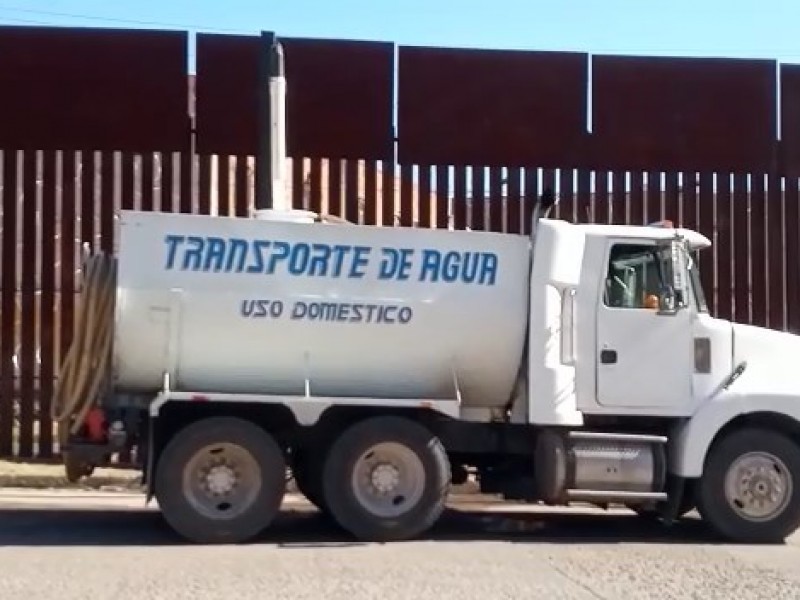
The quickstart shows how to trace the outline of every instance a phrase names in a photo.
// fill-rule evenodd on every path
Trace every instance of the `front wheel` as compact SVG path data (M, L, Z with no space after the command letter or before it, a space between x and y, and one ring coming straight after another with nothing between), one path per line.
M443 511L451 482L450 466L448 457L439 439L423 426L409 419L394 417L374 417L351 426L331 446L323 471L324 497L330 512L339 525L359 539L366 541L393 541L413 538L431 527Z
M719 533L732 541L750 543L780 543L800 526L800 447L792 440L777 432L753 428L734 431L713 445L707 458L704 471L698 485L698 509L703 519Z

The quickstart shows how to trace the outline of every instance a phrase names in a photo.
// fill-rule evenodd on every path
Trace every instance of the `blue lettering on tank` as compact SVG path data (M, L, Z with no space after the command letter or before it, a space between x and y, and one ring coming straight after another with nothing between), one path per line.
M455 281L459 277L461 262L461 257L457 252L451 251L444 255L442 266L442 277L444 281L451 282Z
M341 275L346 254L351 250L351 246L339 245L334 245L332 248L332 252L335 256L333 268L332 272L332 276L337 278L341 276Z
M401 308L398 312L398 318L401 324L406 324L410 321L413 316L413 312L411 308L407 306Z
M470 284L477 281L484 285L494 285L496 280L498 260L496 254L484 252L462 252L450 251L443 254L437 250L424 250L418 280L424 282L437 282L442 281L447 283L460 282Z
M328 273L328 266L332 250L329 245L316 243L312 247L312 255L309 264L309 275L314 276L326 276Z
M289 242L285 240L230 238L215 236L182 235L169 233L164 236L165 256L164 268L169 271L173 270L210 273L260 274L295 277L323 277L401 282L410 281L439 284L457 284L495 286L499 275L499 258L495 252L433 248L373 247L364 245L332 244L317 242ZM377 310L377 321L399 319L399 313L381 312L378 306L371 309L364 305L347 315L360 315L364 320L373 318L369 310Z
M241 316L248 319L279 319L285 317L293 321L306 321L314 323L329 322L357 324L362 323L371 324L406 325L413 320L414 312L412 307L393 304L387 305L324 301L295 301L288 311L284 311L285 305L281 300L255 299L241 300L239 311Z
M289 263L289 272L293 275L301 275L305 273L308 267L310 256L310 248L307 244L301 243L292 247Z
M409 277L409 271L413 265L411 258L414 249L382 248L382 258L380 264L379 279L385 280L389 279L400 280L407 280Z
M224 239L217 237L208 237L207 242L208 246L203 263L203 271L213 270L215 272L219 272L222 268L226 248Z
M361 278L365 276L364 268L369 264L368 255L369 257L370 248L365 246L354 246L354 257L348 277L353 278Z
M247 273L263 273L265 269L264 253L270 245L270 242L263 240L256 240L253 242L252 255L252 261L247 268Z
M244 270L247 258L248 243L247 240L238 238L233 238L229 240L229 247L227 251L227 259L225 265L225 271L228 272L234 271L240 273ZM256 241L257 245L260 242Z
M343 304L339 304L337 312L337 321L346 321L349 317L350 305L345 303L341 303Z
M279 241L273 243L272 246L275 251L270 255L266 272L269 274L274 274L276 266L279 261L284 261L289 257L290 245L286 242Z
M174 267L177 250L179 244L185 241L185 237L181 235L167 234L165 237L165 241L167 245L167 249L166 270L170 270Z
M472 283L475 281L479 267L481 254L474 252L466 252L461 271L461 278L464 283Z
M197 236L189 236L187 239L187 245L192 246L184 253L183 270L200 270L202 259L202 255L205 245L205 239Z
M429 281L434 282L438 281L439 265L440 265L441 255L437 250L424 250L423 253L422 266L419 277L419 281Z
M481 284L494 285L497 273L498 263L497 255L493 253L484 253L481 268L481 275L479 281Z
M277 319L282 317L284 310L284 303L279 300L272 301L265 299L258 299L254 300L243 300L240 307L241 316L254 319L259 318L268 318Z
M413 249L400 249L400 263L398 275L398 279L403 280L407 280L410 276L409 272L412 266L413 266L411 258L413 254Z

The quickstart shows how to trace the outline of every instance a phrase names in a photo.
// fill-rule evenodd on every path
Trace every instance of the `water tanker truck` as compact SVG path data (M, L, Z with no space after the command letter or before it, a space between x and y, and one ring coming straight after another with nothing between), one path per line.
M695 507L711 526L732 540L782 540L800 524L800 377L793 365L800 337L728 322L709 315L694 256L710 242L698 233L667 227L579 225L544 218L535 223L535 236L305 222L294 213L264 219L126 212L121 213L118 257L95 256L87 261L79 327L60 382L63 442L72 476L87 473L103 457L136 446L148 491L155 496L167 521L184 537L199 542L239 542L267 529L285 497L287 466L306 497L359 539L394 540L418 536L438 519L450 488L474 472L482 490L512 499L558 505L578 502L619 503L672 520Z
M574 224L546 217L550 202L539 206L531 223L532 235L350 225L279 207L245 218L121 211L116 257L99 254L87 258L75 340L60 373L56 410L61 445L70 478L81 477L116 453L134 449L149 499L155 498L167 522L184 538L199 543L237 543L269 529L284 499L289 471L308 500L357 539L388 541L417 537L438 521L451 487L474 476L482 491L511 500L551 505L620 504L670 523L696 507L703 520L725 539L748 542L780 541L800 526L800 377L796 365L800 336L715 319L708 311L696 259L711 243L703 235L669 225L627 226Z

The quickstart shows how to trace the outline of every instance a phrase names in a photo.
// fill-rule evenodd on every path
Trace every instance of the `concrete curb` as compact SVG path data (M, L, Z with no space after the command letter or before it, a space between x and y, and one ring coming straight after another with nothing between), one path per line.
M0 488L37 489L60 489L83 490L113 490L136 491L140 489L140 483L138 478L110 477L93 477L74 483L69 482L64 476L48 475L34 475L13 474L9 475L0 475Z

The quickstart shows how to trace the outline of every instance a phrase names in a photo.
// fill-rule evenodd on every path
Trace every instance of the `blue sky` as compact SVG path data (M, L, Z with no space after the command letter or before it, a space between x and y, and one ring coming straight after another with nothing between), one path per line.
M142 27L250 34L263 30L275 30L279 35L393 41L399 44L489 48L584 51L592 53L687 56L709 56L776 59L787 63L800 63L800 0L527 0L397 0L393 2L374 0L139 0L0 0L0 24L123 27Z

